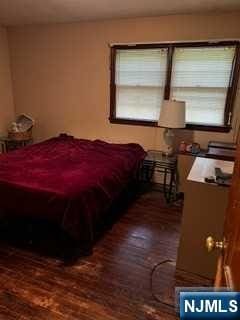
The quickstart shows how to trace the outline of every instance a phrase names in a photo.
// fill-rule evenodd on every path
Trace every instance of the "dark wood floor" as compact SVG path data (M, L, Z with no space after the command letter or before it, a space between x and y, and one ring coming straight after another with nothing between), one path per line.
M37 253L18 248L2 243L0 247L0 319L39 320L110 320L177 319L174 306L174 284L191 286L209 284L207 281L186 275L176 275L174 263L176 256L179 237L181 214L181 206L174 206L168 207L164 202L160 192L150 192L140 197L119 220L97 243L92 256L82 259L72 266L64 266L60 260L42 256ZM150 274L154 265L164 260L172 260L159 267L153 278L153 287L154 293L163 303L158 302L153 298L150 288Z

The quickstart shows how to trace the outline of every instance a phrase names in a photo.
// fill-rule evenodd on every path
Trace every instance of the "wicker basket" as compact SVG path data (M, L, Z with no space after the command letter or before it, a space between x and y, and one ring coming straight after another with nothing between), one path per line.
M32 129L34 124L34 120L30 117L24 114L22 114L18 116L16 120L16 125L20 127L19 131L13 131L9 130L8 133L8 135L9 139L17 141L25 140L29 140L32 139Z
M32 139L32 128L30 128L30 129L24 132L10 132L9 130L8 135L9 139L17 141L25 140L29 140Z

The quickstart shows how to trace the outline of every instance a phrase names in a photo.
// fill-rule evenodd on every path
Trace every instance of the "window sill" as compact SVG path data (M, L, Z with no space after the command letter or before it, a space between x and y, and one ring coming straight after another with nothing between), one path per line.
M117 118L109 118L110 123L118 124L133 125L143 126L156 127L158 126L156 121L140 120L127 119Z
M217 132L228 133L233 128L230 126L225 125L221 126L217 126L194 124L189 123L187 124L186 125L186 129L189 130L202 131Z
M192 124L188 123L184 129L187 130L206 131L211 132L215 132L228 133L232 129L231 126L216 126ZM131 125L143 126L154 127L159 127L156 121L138 120L129 119L113 118L110 117L109 119L110 123L116 124Z

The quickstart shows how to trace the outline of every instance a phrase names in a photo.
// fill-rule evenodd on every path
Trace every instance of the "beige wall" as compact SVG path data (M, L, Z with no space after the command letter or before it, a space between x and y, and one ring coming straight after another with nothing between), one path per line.
M14 108L12 90L12 84L10 68L9 55L7 36L6 30L0 27L0 134L6 134L6 130L9 122L13 121L14 117Z
M126 43L219 39L240 39L240 12L235 13L216 15L202 15L168 16L153 18L146 18L65 24L38 26L31 26L12 28L8 29L13 76L14 93L17 113L25 112L32 116L36 119L35 137L41 139L63 132L68 132L80 137L91 138L99 138L118 142L137 141L146 148L162 147L161 129L133 126L110 124L108 120L109 112L109 43ZM204 132L195 132L193 137L205 146L209 139L227 140L231 141L233 137L233 131L229 134L211 134Z

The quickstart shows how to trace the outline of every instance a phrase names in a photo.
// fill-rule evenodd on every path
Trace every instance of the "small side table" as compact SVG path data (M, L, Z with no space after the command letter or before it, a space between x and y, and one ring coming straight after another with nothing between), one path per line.
M147 155L143 163L141 175L141 179L147 182L151 182L154 173L157 172L163 174L163 191L167 204L176 199L178 188L178 179L177 160L177 156L167 156L162 153L164 152L153 150L148 150Z
M32 143L33 141L32 139L16 140L11 139L7 137L0 137L0 141L1 149L2 153L5 153L14 150L18 149Z

